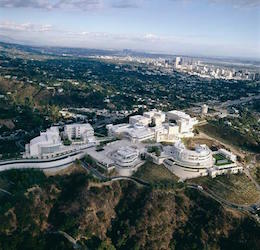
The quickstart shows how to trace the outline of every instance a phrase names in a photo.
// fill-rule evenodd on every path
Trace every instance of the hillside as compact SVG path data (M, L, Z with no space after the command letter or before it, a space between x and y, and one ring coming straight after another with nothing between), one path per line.
M163 187L150 188L138 187L133 183L124 181L107 184L99 183L83 172L78 170L68 175L59 175L47 177L41 172L29 170L25 171L9 171L0 174L0 186L12 194L0 193L0 249L73 249L72 243L67 240L61 232L65 232L77 240L77 246L81 249L260 249L260 226L241 213L227 210L214 201L203 196L194 190L187 190L182 187L161 188Z

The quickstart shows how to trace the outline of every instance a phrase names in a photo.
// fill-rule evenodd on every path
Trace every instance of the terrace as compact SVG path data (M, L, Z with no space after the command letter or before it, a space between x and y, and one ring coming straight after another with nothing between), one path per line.
M228 165L234 163L234 162L228 159L224 156L221 154L213 154L213 156L215 160L215 165L217 166L221 166Z

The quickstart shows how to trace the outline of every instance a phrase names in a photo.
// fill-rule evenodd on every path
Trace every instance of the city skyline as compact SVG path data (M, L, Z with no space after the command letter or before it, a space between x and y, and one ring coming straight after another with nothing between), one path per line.
M30 1L12 0L0 0L0 38L8 37L16 41L36 45L60 46L105 49L131 49L139 51L176 54L211 56L225 56L255 58L260 59L260 50L259 45L260 33L258 27L260 23L260 2L256 0L223 1L219 0L204 0L199 2L194 0L168 0L162 1L150 0L130 1L110 0L57 0L53 1L45 0Z

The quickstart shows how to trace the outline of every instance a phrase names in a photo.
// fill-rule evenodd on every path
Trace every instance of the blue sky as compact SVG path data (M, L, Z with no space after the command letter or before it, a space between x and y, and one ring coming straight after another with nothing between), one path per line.
M19 41L39 45L65 46L110 49L122 49L126 48L135 50L176 54L219 56L251 57L260 58L260 0L0 0L0 37L9 37Z

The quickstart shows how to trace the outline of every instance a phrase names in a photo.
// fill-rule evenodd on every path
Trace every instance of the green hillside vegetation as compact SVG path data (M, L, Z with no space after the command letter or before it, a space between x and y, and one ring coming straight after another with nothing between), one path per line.
M245 174L239 174L233 175L228 175L218 176L213 179L210 177L202 177L190 180L189 182L196 183L203 186L206 189L214 194L231 202L238 204L250 204L254 203L259 202L260 198L260 193L257 189L254 183L249 180Z
M258 164L254 167L256 168L250 169L250 171L251 173L254 178L259 185L260 185L260 163L256 163Z
M168 170L164 167L165 166L155 164L149 161L148 161L143 165L142 165L134 175L134 176L144 180L151 184L153 187L166 188L172 188L177 186L178 178L178 177L174 175Z
M248 133L244 134L234 129L227 125L220 119L219 121L210 121L208 124L198 127L198 129L215 138L221 140L226 143L228 143L242 149L252 152L256 153L260 152L260 144L257 138Z
M73 249L72 244L57 231L61 230L76 239L80 249L160 249L259 249L260 239L260 226L246 216L238 212L231 212L226 210L213 200L205 197L196 190L182 189L176 189L171 193L169 189L157 188L141 188L130 182L125 181L115 182L111 184L104 184L96 182L90 176L77 171L68 175L59 175L47 178L42 172L30 170L22 171L11 170L0 174L0 185L8 190L13 195L1 194L0 199L0 249L41 249ZM168 178L162 174L160 178ZM169 177L174 181L175 177Z
M168 73L158 68L144 64L133 62L124 62L98 60L81 57L84 53L81 49L72 57L62 57L59 48L51 49L51 54L37 51L37 49L27 47L0 43L0 58L1 62L0 77L0 93L11 92L11 98L17 103L24 104L26 98L29 98L31 103L37 107L49 105L54 105L60 107L89 107L104 108L122 110L132 109L134 105L140 105L145 104L149 108L163 107L167 109L185 108L196 102L204 102L208 100L217 100L222 101L238 99L249 94L258 94L259 82L253 82L217 80L209 80L176 72ZM109 97L109 103L104 102L105 97ZM51 48L43 48L46 52ZM35 59L28 61L28 57ZM58 89L62 89L61 93Z

